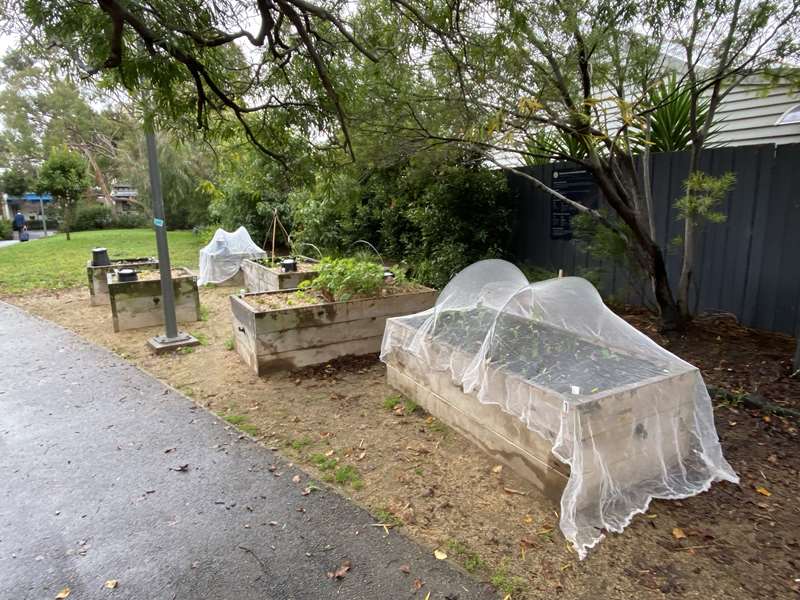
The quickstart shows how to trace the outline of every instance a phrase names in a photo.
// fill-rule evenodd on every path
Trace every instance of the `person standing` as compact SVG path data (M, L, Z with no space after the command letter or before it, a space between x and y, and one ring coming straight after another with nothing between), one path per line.
M26 221L24 215L18 210L14 217L13 222L13 229L18 232L18 240L21 240L23 230L25 227L25 223Z

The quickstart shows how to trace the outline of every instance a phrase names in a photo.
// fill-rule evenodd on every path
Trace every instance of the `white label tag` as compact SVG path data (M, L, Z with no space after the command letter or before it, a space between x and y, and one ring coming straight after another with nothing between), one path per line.
M571 388L571 393L574 395L580 395L580 390L581 392L580 386L572 385Z

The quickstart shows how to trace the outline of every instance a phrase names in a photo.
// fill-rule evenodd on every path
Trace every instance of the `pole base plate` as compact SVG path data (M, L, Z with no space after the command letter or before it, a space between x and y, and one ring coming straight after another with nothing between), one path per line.
M170 338L165 335L156 336L148 340L148 344L153 352L157 354L162 354L168 352L175 351L181 348L195 346L201 344L198 339L187 333L179 331L176 337Z

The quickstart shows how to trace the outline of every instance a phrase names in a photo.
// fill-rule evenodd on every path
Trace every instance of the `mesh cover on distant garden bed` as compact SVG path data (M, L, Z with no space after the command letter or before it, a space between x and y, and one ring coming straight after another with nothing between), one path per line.
M494 404L548 441L556 458L570 467L570 475L561 499L560 528L582 559L607 531L621 532L636 513L645 512L652 498L680 499L707 490L713 481L724 480L738 482L738 478L723 456L713 420L711 401L699 371L654 342L608 309L593 286L583 278L571 277L529 283L521 271L506 261L487 259L462 270L443 290L434 308L417 314L387 320L380 359L391 365L394 351L402 351L412 356L429 370L449 373L452 383L484 404ZM637 463L657 466L649 471L636 468Z
M237 274L243 260L261 258L266 256L266 252L253 242L247 230L242 226L233 232L228 232L222 229L217 229L210 243L200 250L200 274L198 280L198 285L204 285L210 283L218 284L224 282Z

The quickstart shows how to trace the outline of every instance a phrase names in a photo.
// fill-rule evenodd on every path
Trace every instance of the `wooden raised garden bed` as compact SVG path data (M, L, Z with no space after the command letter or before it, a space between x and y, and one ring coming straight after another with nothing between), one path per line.
M160 275L159 271L140 272L138 281L119 282L117 272L108 273L108 285L113 321L113 327L115 332L131 329L160 325L164 323L164 319L162 303ZM186 268L177 268L172 270L172 282L175 301L176 318L178 322L191 322L200 320L200 306L197 283L197 278Z
M387 317L407 315L426 310L435 303L436 291L420 286L409 286L381 296L338 302L326 302L309 293L302 293L300 302L295 291L251 293L230 297L235 345L237 351L246 364L257 374L323 363L342 356L375 353L379 351Z
M595 340L585 340L565 331L521 319L522 334L530 336L532 357L515 354L487 364L484 397L499 403L511 397L520 402L510 415L497 404L485 404L452 382L451 372L431 369L429 363L402 349L417 333L425 317L421 315L420 322L395 320L387 322L387 331L400 340L385 357L388 383L422 406L429 412L458 431L499 462L511 468L554 501L559 500L570 475L570 468L551 452L557 438L566 402L581 423L591 423L591 427L581 429L580 439L574 440L565 435L564 445L581 444L583 499L599 498L604 473L615 481L646 481L663 476L663 464L672 467L687 456L691 427L687 425L671 446L657 453L647 439L649 434L658 431L661 419L681 419L693 424L697 380L694 366L676 370L607 346L602 346ZM454 326L451 340L445 335L433 337L427 334L424 344L433 362L466 365L473 359L471 342L480 345L487 329L479 327L474 340L469 339L470 331ZM637 375L614 387L605 385L603 374L613 370L616 361L625 361ZM586 364L585 379L559 380L558 362L563 360ZM522 412L537 431L532 431L520 417ZM437 317L444 320L459 311L445 312Z
M150 257L145 257L141 258L127 258L111 260L110 265L100 266L93 266L91 259L87 263L87 270L88 284L90 295L90 302L92 306L105 305L110 304L110 299L108 291L108 275L118 269L123 269L127 268L139 271L158 270L159 264L157 259Z
M275 264L268 258L255 260L246 259L242 262L241 271L244 276L244 285L248 292L257 292L287 290L297 288L301 282L317 277L319 261L303 256L296 257L297 271L284 272L280 264L280 259L276 259Z

